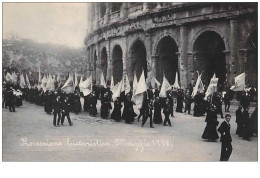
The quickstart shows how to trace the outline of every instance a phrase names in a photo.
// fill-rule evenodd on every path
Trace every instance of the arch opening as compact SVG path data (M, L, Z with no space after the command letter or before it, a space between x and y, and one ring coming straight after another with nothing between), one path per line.
M130 75L133 80L134 73L135 71L138 81L141 75L143 70L144 70L145 77L147 78L147 62L146 58L147 54L146 53L146 49L144 43L140 40L136 40L138 41L135 41L131 48L129 52L130 53L129 57L130 61Z
M105 79L107 78L107 65L108 67L107 60L107 52L105 47L104 47L101 52L101 67L100 65L101 69L101 70L103 74Z
M115 84L121 81L123 74L123 64L122 55L123 55L121 47L118 45L116 45L113 49L112 55L113 65L113 69L112 71L113 77Z
M176 72L177 70L179 74L178 67L178 47L176 43L173 38L169 36L165 36L159 41L156 52L157 58L155 65L156 69L156 77L161 83L163 79L163 74L166 77L170 84L174 84L175 80Z
M218 83L218 87L223 90L224 85L225 80L226 82L226 60L224 50L225 52L225 45L223 40L219 34L213 31L206 31L201 34L196 40L194 44L193 50L194 70L194 71L198 71L201 73L203 70L202 79L203 83L207 85L209 84L210 80L214 74L215 73L217 78L219 78Z

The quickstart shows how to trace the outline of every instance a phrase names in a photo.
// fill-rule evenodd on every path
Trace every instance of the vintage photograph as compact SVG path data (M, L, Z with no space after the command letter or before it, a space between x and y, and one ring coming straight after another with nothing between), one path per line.
M258 162L258 7L258 2L173 2L59 2L2 2L2 162L9 162L215 162L225 161L234 162Z

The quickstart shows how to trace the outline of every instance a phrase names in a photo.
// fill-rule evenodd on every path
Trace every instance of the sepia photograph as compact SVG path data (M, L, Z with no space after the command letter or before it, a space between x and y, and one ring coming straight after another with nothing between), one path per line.
M2 162L224 162L258 162L258 2L125 2L2 2L2 156Z

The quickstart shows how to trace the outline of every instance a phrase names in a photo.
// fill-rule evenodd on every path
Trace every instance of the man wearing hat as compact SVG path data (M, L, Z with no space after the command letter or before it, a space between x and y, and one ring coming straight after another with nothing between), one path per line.
M232 115L228 114L225 116L225 120L223 121L218 129L218 131L221 135L221 139L220 141L222 142L221 149L221 154L220 161L228 161L230 156L232 152L232 143L231 145L232 139L230 133L230 131L231 127L229 121L230 123L231 116Z

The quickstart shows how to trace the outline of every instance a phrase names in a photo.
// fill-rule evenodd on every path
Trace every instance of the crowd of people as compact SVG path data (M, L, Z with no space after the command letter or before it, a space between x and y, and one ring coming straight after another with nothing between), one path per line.
M22 100L42 106L47 114L53 114L53 124L56 128L64 124L65 117L66 117L70 126L74 125L73 124L70 118L70 112L77 114L83 111L88 112L91 117L94 117L98 115L97 104L99 99L101 104L100 111L100 117L104 119L110 118L117 122L124 120L125 123L132 124L136 119L138 123L142 117L141 126L143 127L149 118L149 122L150 128L154 128L154 124L163 124L163 126L170 126L172 125L170 117L174 117L174 112L185 113L191 114L191 105L194 101L193 116L196 117L206 116L205 122L207 123L201 138L211 141L215 141L219 138L218 131L223 136L222 126L217 129L219 124L218 115L224 119L224 115L222 111L222 103L224 102L225 113L229 112L230 104L233 94L231 90L226 90L224 93L216 92L205 100L204 101L205 93L199 92L192 98L192 87L186 88L185 93L183 89L171 90L166 91L167 97L163 98L159 96L160 90L159 88L153 89L150 86L143 95L142 106L139 110L139 116L135 111L134 107L135 103L133 98L133 94L132 90L126 94L123 92L113 102L112 97L113 94L109 87L98 86L94 85L90 94L85 97L78 86L76 86L74 92L67 94L61 88L56 85L55 91L43 91L43 89L36 86L29 88L22 88L18 85L14 85L13 83L4 83L3 88L3 108L9 108L10 112L15 112L15 106L18 107L23 105ZM236 112L236 117L237 129L236 134L246 140L251 141L250 137L257 133L257 107L250 117L248 110L253 97L252 97L248 91L244 91L240 93L240 104ZM225 120L230 128L229 121L232 115L226 114ZM233 147L228 144L224 145L224 149L232 148L231 149L230 155ZM82 107L81 98L84 98L84 102ZM230 153L224 152L223 155L226 155ZM222 159L228 159L229 155ZM162 112L165 115L163 120Z

